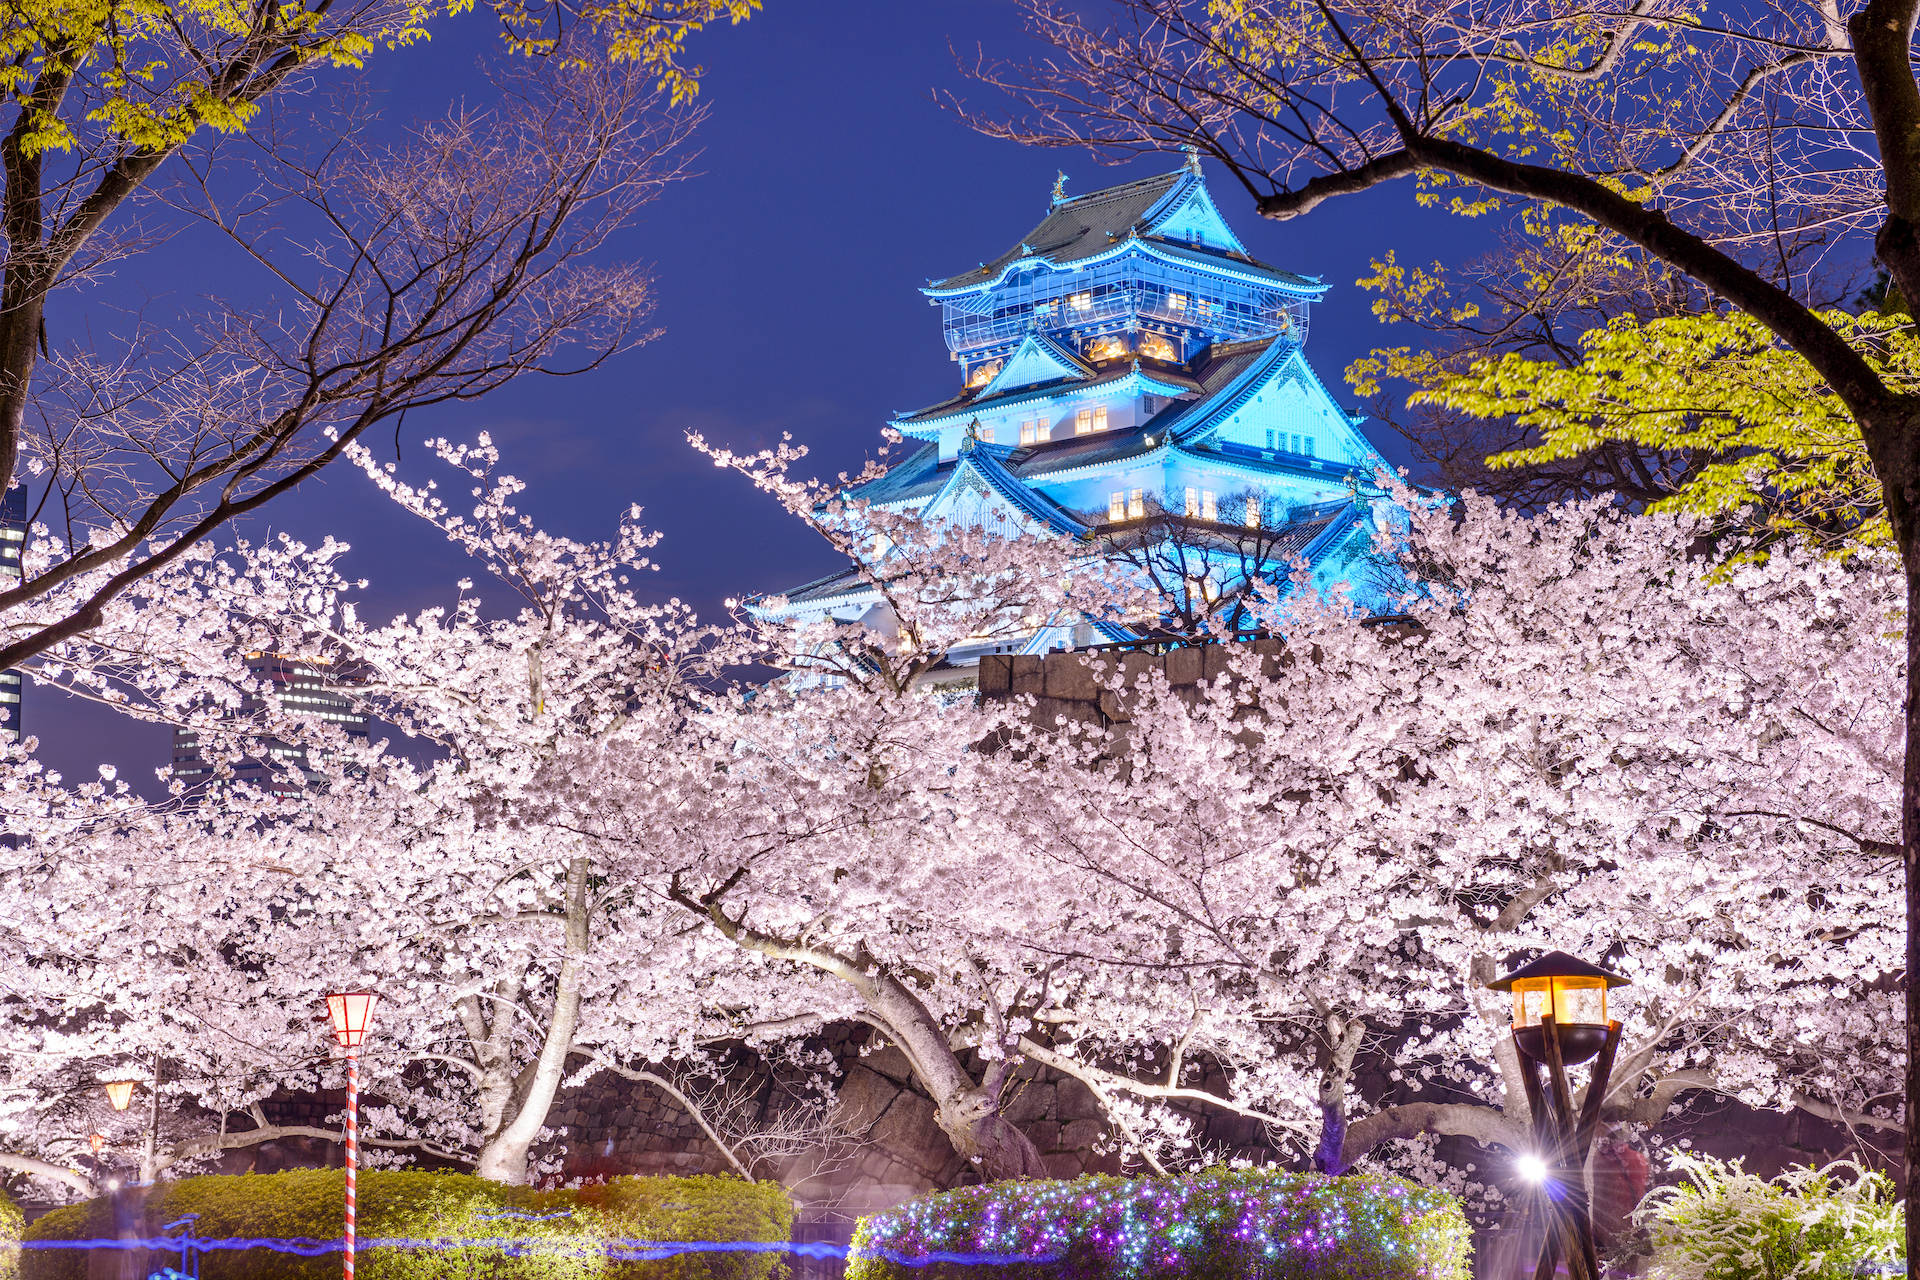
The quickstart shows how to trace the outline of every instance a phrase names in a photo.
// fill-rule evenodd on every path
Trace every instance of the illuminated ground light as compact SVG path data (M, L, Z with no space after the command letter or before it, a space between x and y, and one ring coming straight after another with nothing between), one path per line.
M1514 1163L1515 1171L1521 1179L1529 1183L1538 1184L1545 1182L1549 1172L1546 1162L1536 1154L1526 1153L1519 1156Z

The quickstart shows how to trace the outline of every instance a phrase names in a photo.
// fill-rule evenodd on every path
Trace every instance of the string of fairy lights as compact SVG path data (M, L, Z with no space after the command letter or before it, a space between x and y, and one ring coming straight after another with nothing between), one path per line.
M1175 1179L1126 1180L1094 1177L1067 1182L1037 1181L995 1184L932 1196L870 1218L854 1241L853 1258L879 1257L896 1263L940 1252L979 1252L1039 1264L1081 1254L1101 1272L1123 1275L1186 1270L1227 1260L1255 1271L1285 1271L1300 1263L1317 1272L1346 1256L1398 1263L1398 1274L1453 1275L1467 1248L1467 1226L1452 1196L1396 1180L1246 1171L1224 1171Z

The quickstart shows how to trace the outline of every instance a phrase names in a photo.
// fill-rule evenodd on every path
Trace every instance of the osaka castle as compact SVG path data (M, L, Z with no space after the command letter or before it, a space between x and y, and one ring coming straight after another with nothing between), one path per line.
M1328 285L1256 260L1222 218L1195 159L1176 171L1068 198L1062 177L1040 222L993 260L925 286L956 368L958 388L936 403L892 418L904 439L887 474L848 493L876 507L948 522L980 523L1085 540L1092 555L1137 536L1180 537L1183 561L1203 560L1208 598L1256 576L1283 588L1299 572L1317 589L1347 582L1358 596L1377 521L1387 520L1388 502L1373 481L1387 464L1325 388L1304 354L1310 309ZM755 603L769 620L871 620L880 595L852 568ZM1149 639L1164 626L1053 617L1016 644L1002 638L949 659L963 670L987 652L1033 653Z

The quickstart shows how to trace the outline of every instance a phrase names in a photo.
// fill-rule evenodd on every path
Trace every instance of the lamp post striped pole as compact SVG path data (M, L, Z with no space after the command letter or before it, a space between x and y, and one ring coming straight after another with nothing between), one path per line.
M335 1037L346 1053L346 1113L344 1143L343 1280L354 1280L356 1249L359 1074L358 1054L367 1032L371 1010L378 996L371 993L346 993L327 996L327 1003Z
M345 1126L345 1148L343 1264L343 1280L355 1280L357 1185L358 1146L357 1127L358 1097L359 1088L357 1047L346 1050L347 1111Z

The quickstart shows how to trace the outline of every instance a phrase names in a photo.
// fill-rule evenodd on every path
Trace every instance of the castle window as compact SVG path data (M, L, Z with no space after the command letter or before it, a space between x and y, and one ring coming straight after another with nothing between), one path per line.
M1134 519L1144 518L1145 514L1143 489L1135 488L1130 491L1127 507L1128 517Z
M1057 299L1047 299L1034 304L1033 313L1036 318L1050 318L1053 314L1057 305Z
M1217 497L1213 490L1203 490L1201 494L1201 518L1208 521L1218 521Z
M1092 293L1088 291L1082 291L1071 294L1068 299L1069 306L1075 311L1084 312L1090 311L1092 307Z
M1316 456L1314 438L1310 436L1304 437L1304 451L1307 456Z
M1176 313L1185 312L1187 305L1187 298L1184 293L1173 292L1168 295L1167 303L1169 311Z
M1208 299L1197 299L1195 303L1195 314L1202 317L1208 316L1212 313L1213 305Z
M1194 487L1189 486L1185 490L1184 515L1189 518L1198 517L1200 508L1199 491Z
M1046 437L1042 430L1043 423L1039 420L1026 420L1021 423L1020 432L1020 444L1025 445L1032 445L1040 442Z
M1301 449L1301 437L1297 434L1290 435L1290 451L1296 454L1300 453Z
M1090 434L1093 430L1094 414L1092 408L1081 408L1076 415L1076 435Z
M979 440L986 443L990 443L994 442L995 434L995 428L990 425L984 425L977 428L977 436Z
M1093 431L1105 431L1108 427L1108 407L1100 406L1093 411Z
M1261 524L1261 501L1257 495L1249 495L1245 498L1243 524L1248 528L1259 528Z
M1125 518L1126 512L1126 495L1124 491L1115 491L1110 494L1108 512L1108 516L1111 521L1119 521Z

